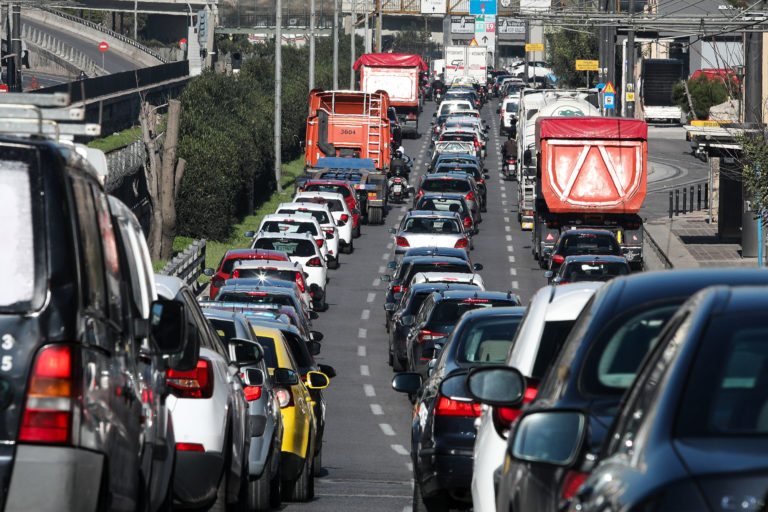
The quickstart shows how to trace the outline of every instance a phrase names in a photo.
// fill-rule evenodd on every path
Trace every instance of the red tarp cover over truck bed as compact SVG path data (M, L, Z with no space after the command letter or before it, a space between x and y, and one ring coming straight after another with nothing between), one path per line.
M644 121L618 118L588 117L543 117L536 121L541 192L549 210L555 213L589 212L598 213L633 214L638 212L646 195L647 165L647 126Z
M420 56L408 54L388 53L374 53L370 54L365 54L359 57L352 68L357 70L362 66L399 67L419 67L421 71L427 71L430 69Z

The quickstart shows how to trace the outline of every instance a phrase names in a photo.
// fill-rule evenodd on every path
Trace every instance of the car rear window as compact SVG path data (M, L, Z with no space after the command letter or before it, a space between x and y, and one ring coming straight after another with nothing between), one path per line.
M418 203L416 209L432 211L454 211L463 215L465 213L463 205L463 201L457 198L452 199L434 198L422 198Z
M329 192L338 193L342 194L345 198L351 196L350 192L348 188L342 185L322 184L311 184L304 187L304 191L310 191Z
M458 363L483 364L504 363L521 320L521 316L506 316L500 317L492 317L480 319L467 324L460 334L459 339L455 341L459 343L457 354Z
M288 269L262 268L241 268L236 271L238 278L271 278L285 281L294 282L298 271Z
M561 243L561 249L558 251L565 256L569 255L592 254L602 254L621 255L621 249L618 243L614 237L610 235L586 233L580 234L572 234L566 235Z
M435 306L429 321L440 324L447 324L456 323L463 314L474 309L480 309L496 307L508 307L517 305L514 301L470 298L469 298L465 299L447 299L439 301Z
M475 138L474 135L468 134L452 134L443 134L441 137L441 141L457 141L470 142L474 142Z
M343 211L343 207L340 200L336 199L316 198L305 198L298 198L294 201L301 203L310 203L323 204L327 205L330 211L333 212Z
M285 239L259 238L255 242L255 248L260 249L270 249L282 251L290 256L301 257L308 257L315 256L316 252L314 244L310 240Z
M312 365L311 357L304 341L290 334L286 334L285 337L290 351L298 367L303 371L307 371Z
M564 272L563 277L570 282L589 281L607 281L616 276L630 274L628 263L618 262L590 261L591 262L570 262Z
M311 215L322 225L331 223L329 218L325 211L321 210L297 209L285 208L281 208L275 213L284 214L307 214Z
M455 192L464 193L470 191L470 185L468 181L461 179L441 178L439 179L426 179L422 185L422 190L429 192Z
M469 264L449 263L443 262L437 262L433 263L420 263L411 265L407 277L407 281L403 284L409 284L414 275L418 273L425 272L457 273L473 273L473 271Z
M0 289L0 311L16 312L26 310L34 298L35 286L35 279L43 277L35 275L36 266L33 257L36 253L35 230L33 219L32 192L30 180L30 166L27 162L12 160L0 160L0 237L4 242L0 255L0 265L5 275L5 280Z
M544 326L533 367L531 377L536 380L540 380L558 353L570 331L575 323L575 320L566 320L564 321L547 321Z
M461 231L458 223L455 218L439 217L435 218L419 217L413 217L407 220L404 230L406 233L419 234L459 234Z
M274 233L309 233L313 235L318 235L316 225L310 222L298 222L266 221L262 227L262 230L267 232Z
M514 102L508 102L505 107L505 112L517 113L519 111L519 107L518 103Z
M224 292L219 294L216 298L217 301L226 302L239 302L263 304L272 304L286 306L293 306L294 304L289 296L280 294L274 294L266 292L244 292Z

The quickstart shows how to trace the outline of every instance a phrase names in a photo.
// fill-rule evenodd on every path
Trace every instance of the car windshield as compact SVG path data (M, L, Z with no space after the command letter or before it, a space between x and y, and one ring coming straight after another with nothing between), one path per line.
M563 278L569 282L590 281L607 281L616 276L629 274L630 270L628 264L624 262L589 261L591 262L569 262L563 274Z
M348 188L342 185L324 184L309 184L304 189L305 191L320 192L327 192L340 193L345 197L349 197L350 193Z
M424 181L421 188L425 191L430 192L454 192L465 193L470 191L470 183L464 179L457 179L447 178L429 179Z
M262 230L267 232L274 233L310 233L313 235L318 235L316 225L310 222L290 221L266 221L262 227Z
M299 257L311 257L317 254L314 244L308 240L287 239L265 238L258 238L255 242L255 248L260 249L270 249L282 251L290 256Z
M284 214L309 214L313 216L321 225L331 223L328 216L326 212L322 210L311 210L303 208L281 208L275 213Z
M621 249L615 238L611 235L607 235L591 233L582 233L580 234L569 234L565 236L558 251L562 256L585 254L598 254L621 255Z
M35 279L42 276L35 276L36 267L32 255L36 254L35 233L33 218L33 206L30 177L30 165L22 161L0 160L0 233L0 237L6 242L0 252L0 264L5 274L5 283L0 289L0 311L12 312L25 310L34 299ZM8 150L4 147L3 152Z
M218 294L215 300L223 302L236 302L262 304L271 304L287 306L293 306L294 303L290 296L281 294L275 294L267 292L226 291Z
M462 200L458 198L422 198L418 203L416 209L431 211L447 211L456 212L462 215L466 213L464 209L464 204Z
M620 317L611 321L609 325L602 329L603 335L595 341L590 349L582 371L580 387L583 392L591 396L610 397L620 397L630 385L643 359L656 342L664 325L678 308L679 304L671 305L669 303L650 308L646 307L641 310Z
M267 278L276 279L283 281L294 282L297 276L297 271L288 269L264 268L239 268L241 269L236 269L234 278L244 278L267 279Z
M485 364L504 363L518 327L521 321L522 316L504 316L502 317L491 317L479 319L467 324L460 334L458 340L454 341L459 343L457 354L458 363Z
M413 217L407 220L403 230L407 233L414 234L426 233L433 234L460 234L461 230L459 224L456 219L452 218L439 217L437 218Z
M716 316L711 321L693 362L679 407L675 433L677 437L728 436L751 436L768 434L768 320L764 311Z
M506 113L507 112L517 113L519 111L519 107L518 103L514 102L507 102L505 109Z

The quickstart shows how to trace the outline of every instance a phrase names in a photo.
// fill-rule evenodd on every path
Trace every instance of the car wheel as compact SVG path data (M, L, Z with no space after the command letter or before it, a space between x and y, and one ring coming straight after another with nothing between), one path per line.
M428 512L445 511L449 510L449 504L445 495L438 495L428 498L423 497L420 483L416 480L414 483L413 498L413 504L412 508L413 512Z
M229 463L225 460L224 469L218 487L215 501L209 510L212 512L227 512L227 491L229 479Z
M271 470L273 454L267 462L264 467L263 473L260 477L250 481L248 487L248 506L249 510L258 512L267 511L272 507L273 495L272 497L273 484ZM278 482L279 480L279 471L278 473Z
M297 480L287 489L285 498L287 501L302 502L310 501L314 495L314 482L313 459L310 455L306 460L303 468Z
M547 262L545 258L543 258L540 254L538 261L539 267L542 269L546 269L547 267Z
M357 226L353 228L353 238L358 238L361 236L361 232L359 222Z
M314 456L313 463L313 477L320 477L322 472L322 446L319 452ZM315 442L321 443L323 440L319 439Z
M350 240L349 244L346 244L343 249L344 253L348 254L352 254L352 253L354 250L354 244L353 240Z
M399 359L396 355L394 355L392 361L393 372L401 372L406 371L406 366L404 362Z

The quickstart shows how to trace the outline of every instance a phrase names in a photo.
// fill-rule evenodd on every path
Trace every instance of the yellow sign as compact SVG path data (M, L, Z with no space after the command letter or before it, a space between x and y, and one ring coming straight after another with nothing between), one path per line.
M720 126L721 121L699 120L692 120L690 123L691 126L708 127L716 127Z
M528 52L539 52L544 51L544 47L543 43L527 43L525 46L525 51Z
M473 36L473 38L470 42L468 46L478 46L478 44L475 38Z
M626 100L627 102L631 102L635 101L635 93L633 92L626 92Z
M612 83L611 82L607 82L602 92L605 94L615 94L615 89Z
M578 71L599 71L599 60L575 60L575 69Z

